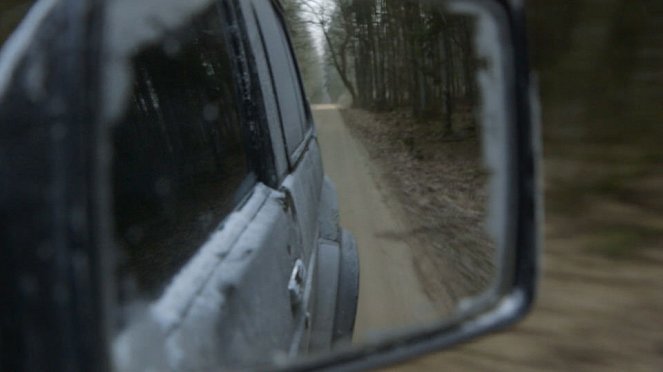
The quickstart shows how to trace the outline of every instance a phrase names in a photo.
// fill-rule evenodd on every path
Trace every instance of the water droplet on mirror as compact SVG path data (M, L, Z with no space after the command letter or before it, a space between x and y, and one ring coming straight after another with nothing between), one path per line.
M60 141L64 139L65 138L67 134L67 130L66 126L61 123L55 123L51 128L51 134L52 138L56 141Z
M162 47L167 56L171 57L171 58L176 56L180 51L181 50L181 46L180 42L173 38L168 38L162 43Z
M167 196L171 191L171 187L170 182L168 179L164 178L160 178L155 184L155 190L158 195L162 197Z
M70 225L73 231L80 232L84 230L86 223L86 213L85 208L80 205L76 205L78 206L73 207L70 213Z
M130 244L137 244L143 239L144 235L143 229L137 226L133 226L126 230L128 231L125 233L125 237Z
M214 216L212 213L206 212L208 213L202 213L198 218L198 222L202 225L204 226L210 224L212 220L213 221Z
M67 288L63 285L61 284L57 284L54 290L53 295L54 300L58 303L62 304L66 302L69 298L69 292Z
M213 104L206 104L203 110L203 116L206 121L211 122L218 120L220 112L218 106Z
M34 102L36 102L44 98L47 93L45 85L45 68L43 58L40 56L33 59L31 63L29 63L26 74L25 80L26 89L30 99Z
M21 291L29 296L33 295L37 293L38 285L37 280L34 276L27 274L20 277L20 281L19 283Z
M37 249L37 257L42 260L46 261L52 257L54 252L51 244L47 241L41 243Z
M88 269L88 259L86 255L80 252L77 252L73 255L72 259L72 263L73 267L78 274L81 275L85 275L85 273Z

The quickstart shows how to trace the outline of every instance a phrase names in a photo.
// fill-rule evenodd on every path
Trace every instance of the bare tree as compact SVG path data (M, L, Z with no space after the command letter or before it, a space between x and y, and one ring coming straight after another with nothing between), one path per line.
M415 1L387 0L297 0L305 13L304 22L317 26L324 40L329 61L352 98L353 106L375 111L408 108L416 119L438 119L445 136L453 135L455 131L454 123L459 115L468 110L467 106L476 103L476 79L477 63L472 38L472 24L467 17L442 12Z

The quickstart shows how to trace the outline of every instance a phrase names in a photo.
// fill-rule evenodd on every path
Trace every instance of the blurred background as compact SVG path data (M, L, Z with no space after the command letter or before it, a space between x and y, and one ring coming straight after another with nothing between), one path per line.
M524 322L509 330L451 350L396 366L392 370L549 371L663 371L663 158L663 0L578 0L572 1L530 0L526 3L532 65L539 78L543 117L546 220L543 265L539 296L534 310Z

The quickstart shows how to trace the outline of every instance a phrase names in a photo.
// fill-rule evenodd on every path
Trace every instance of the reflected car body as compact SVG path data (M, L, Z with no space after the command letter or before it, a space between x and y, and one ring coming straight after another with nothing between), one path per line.
M205 370L217 367L270 365L275 359L328 349L352 336L358 296L358 260L354 238L339 226L338 202L332 183L324 176L316 133L277 2L217 0L184 6L175 1L143 2L111 2L104 8L95 2L39 1L6 45L0 58L0 123L2 158L0 169L0 258L1 294L7 305L0 310L2 324L3 370L105 370L114 364L128 369L159 365L180 370ZM153 257L164 257L162 241L151 238L150 231L175 232L184 213L191 213L191 221L206 220L202 240L171 238L186 250L155 266ZM182 208L199 176L215 173L223 187L214 186L212 195L223 192L224 207L202 213ZM221 92L209 71L223 65L230 88ZM225 50L225 64L216 64L208 40L216 37ZM137 316L130 311L138 299L149 299L149 306ZM230 183L233 166L239 158L245 169ZM140 53L151 50L166 51L156 62ZM162 68L172 56L175 74L164 77ZM180 58L191 44L196 46L195 59ZM240 157L228 157L234 148L242 148ZM142 255L148 242L157 251ZM229 136L237 139L237 145L227 146Z

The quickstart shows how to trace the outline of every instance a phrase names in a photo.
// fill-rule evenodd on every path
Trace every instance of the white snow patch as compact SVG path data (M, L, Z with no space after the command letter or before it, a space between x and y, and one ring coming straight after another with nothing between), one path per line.
M171 283L166 289L163 296L152 306L151 311L153 316L163 329L170 329L178 324L185 314L188 308L195 299L197 293L192 292L192 288L203 289L205 284L213 274L214 270L227 256L244 230L254 218L256 213L266 200L271 191L265 186L260 184L255 187L254 193L241 210L233 213L228 217L222 229L214 233L197 254L185 266L175 277Z
M179 325L199 295L205 288L206 283L212 278L216 269L228 258L238 239L273 192L272 190L262 184L258 184L244 206L239 210L230 214L221 228L211 236L196 255L181 269L159 299L150 304L133 304L128 325L113 341L113 359L119 371L163 371L169 370L171 365L176 365L185 357L183 349L168 337L169 332ZM219 306L222 300L220 296L205 299L210 306ZM191 290L198 287L197 291Z
M104 85L103 98L104 105L103 118L111 122L124 112L124 108L132 79L131 70L129 65L131 57L146 45L163 39L166 34L174 31L183 26L192 18L214 4L215 0L188 0L184 1L170 0L116 0L107 2L106 17L105 21L104 60L107 64L103 70L102 80ZM166 44L169 40L163 40Z

